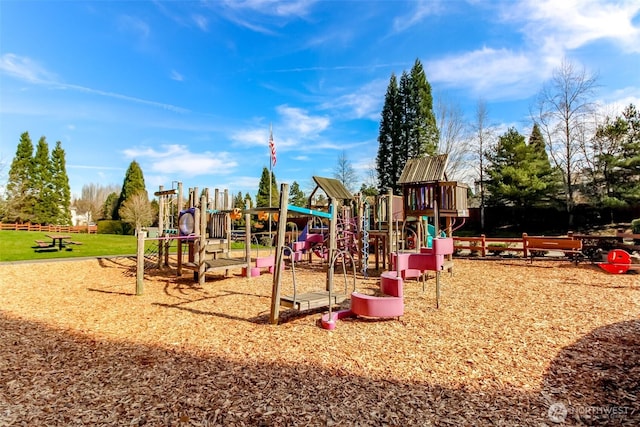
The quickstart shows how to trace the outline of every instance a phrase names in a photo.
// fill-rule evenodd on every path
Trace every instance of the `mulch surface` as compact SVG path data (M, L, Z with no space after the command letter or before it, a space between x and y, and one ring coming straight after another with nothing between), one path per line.
M333 332L318 327L321 312L301 313L283 310L280 326L268 324L272 278L268 273L249 280L232 271L231 277L208 276L205 286L199 287L188 270L179 279L173 270L147 270L143 296L135 296L135 264L130 258L0 265L0 425L55 426L91 425L206 426L450 426L483 425L511 426L576 425L640 425L640 274L610 275L591 265L556 261L495 260L455 260L454 276L443 274L441 307L435 309L435 281L432 274L425 287L413 280L405 285L406 314L399 320L359 319L340 321ZM323 288L325 275L318 266L296 268L299 291ZM357 291L373 294L377 287L377 277L356 280ZM292 291L292 275L284 273L284 295ZM336 287L345 285L341 274L337 274Z

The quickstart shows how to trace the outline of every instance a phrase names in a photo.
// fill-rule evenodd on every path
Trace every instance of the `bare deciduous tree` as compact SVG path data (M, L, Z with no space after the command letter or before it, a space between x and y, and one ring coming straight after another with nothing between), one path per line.
M123 221L134 225L137 232L143 227L152 224L155 214L153 207L144 191L139 191L127 199L123 204L119 211L119 215Z
M440 137L438 145L438 153L448 155L448 161L446 173L449 179L470 182L472 181L473 170L470 166L471 155L470 144L466 131L467 127L462 110L458 104L444 98L440 95L436 100L435 112L437 126L439 130Z
M353 192L356 186L358 177L354 169L352 164L347 157L345 151L342 151L338 158L336 166L333 174L334 178L341 182L350 192Z
M83 185L80 198L75 200L74 204L79 213L86 214L88 223L94 221L102 217L104 204L110 193L120 193L120 186L113 184L104 186L94 183Z
M552 77L543 87L539 95L532 115L534 120L539 126L545 138L551 160L556 167L561 171L563 181L566 210L569 214L569 227L573 222L573 209L575 205L575 191L578 185L579 173L582 168L584 159L581 149L581 141L585 140L584 130L588 129L587 124L591 117L594 106L592 99L596 88L597 78L583 68L578 69L569 60L563 60L559 67L554 70Z
M486 167L485 160L487 151L489 150L495 138L494 128L489 123L489 113L485 100L479 100L476 107L474 121L472 125L472 145L471 150L477 162L477 174L478 178L476 191L480 197L480 215L481 229L484 229L485 187L485 173Z

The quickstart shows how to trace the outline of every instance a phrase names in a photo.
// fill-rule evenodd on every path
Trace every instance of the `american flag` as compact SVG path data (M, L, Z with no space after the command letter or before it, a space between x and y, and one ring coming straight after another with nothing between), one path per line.
M270 130L269 145L270 151L271 163L272 167L275 167L276 163L276 152L275 143L274 143L272 130Z

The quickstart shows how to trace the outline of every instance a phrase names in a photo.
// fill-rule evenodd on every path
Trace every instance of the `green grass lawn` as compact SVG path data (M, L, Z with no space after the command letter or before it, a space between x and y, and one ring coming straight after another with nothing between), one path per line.
M81 242L81 245L69 245L61 250L42 249L36 246L35 240L50 241L45 232L9 231L0 231L0 261L36 260L45 259L100 256L113 255L134 255L136 251L136 236L97 234L69 234L72 241Z
M69 234L72 241L81 242L81 245L69 245L61 250L43 249L37 246L35 240L50 241L45 232L9 231L0 231L0 262L30 260L82 257L88 257L118 255L136 255L137 237L128 235L96 234ZM145 246L147 251L157 250L157 241L146 241ZM241 243L234 242L231 249L241 249L245 246ZM170 251L175 252L176 244L172 243Z

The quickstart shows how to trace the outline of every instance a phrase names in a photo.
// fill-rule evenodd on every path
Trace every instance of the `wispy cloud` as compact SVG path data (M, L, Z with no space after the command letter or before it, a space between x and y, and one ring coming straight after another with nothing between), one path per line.
M175 112L178 113L186 113L190 111L184 108L165 103L143 99L127 95L87 87L58 81L57 76L43 67L37 62L27 57L19 56L12 53L8 53L0 56L0 72L29 83L48 86L54 89L63 90L71 90L120 100L132 103L140 104Z
M548 76L552 69L554 64L537 63L527 52L514 52L508 49L496 49L484 47L480 49L455 56L451 56L428 62L425 69L431 81L454 87L466 87L472 90L476 96L482 95L485 99L494 99L508 97L525 97L538 87L541 81Z
M558 45L567 50L573 50L598 40L609 40L617 44L627 51L635 53L640 52L640 26L637 20L640 12L640 3L635 0L625 0L614 2L599 0L572 0L559 2L554 0L525 0L518 8L507 4L502 11L503 20L523 22L522 32L535 44L544 47Z
M124 170L123 168L119 167L99 166L89 165L67 164L66 167L72 169L94 170Z
M238 165L227 152L210 152L194 153L185 145L172 144L168 145L162 145L160 150L150 147L137 147L124 150L123 153L127 158L136 159L149 165L151 171L160 173L173 174L190 177L201 175L225 175L233 172Z
M388 86L388 80L382 79L376 79L356 89L350 93L338 96L330 101L324 103L320 108L327 109L349 110L346 114L346 118L367 118L373 120L378 120L387 86Z
M303 16L307 14L310 8L318 0L292 0L288 1L274 0L224 0L223 2L226 7L237 11L248 11L257 12L264 15L269 15L281 17L298 16Z
M279 28L286 24L290 19L297 19L305 17L317 0L295 0L283 2L279 0L225 0L207 2L206 4L217 11L227 20L237 25L262 34L269 35L277 34L273 27Z
M523 0L519 2L505 2L487 5L503 24L511 26L524 37L527 43L516 51L506 46L488 46L431 61L425 67L431 81L459 88L468 88L476 95L488 99L498 99L502 98L521 99L530 96L550 76L552 72L572 51L599 40L610 41L630 53L640 53L640 27L636 19L640 12L640 2L629 0L624 0L614 3L602 0L570 0L559 2L552 0ZM483 7L482 3L475 3L475 7Z
M208 19L204 16L200 14L195 14L191 17L193 21L199 29L203 31L208 31Z
M438 14L442 12L444 8L440 0L418 0L413 3L414 9L408 14L396 17L393 21L393 30L396 32L402 32L422 22L426 17Z
M306 137L314 136L327 129L330 123L329 118L322 116L311 116L306 110L298 108L290 107L286 105L282 105L275 108L280 115L285 128L295 131L299 136Z
M180 73L175 70L171 70L171 73L170 78L173 80L178 81L182 81L184 80L184 76Z
M0 58L0 71L18 79L33 83L46 83L56 80L56 76L47 70L40 64L30 58L21 56L11 53L5 53Z
M125 15L121 15L118 20L118 29L123 32L127 33L131 33L135 35L140 41L146 40L149 36L151 32L150 26L146 22L139 18L133 16Z

